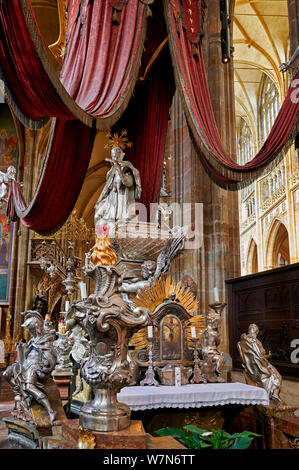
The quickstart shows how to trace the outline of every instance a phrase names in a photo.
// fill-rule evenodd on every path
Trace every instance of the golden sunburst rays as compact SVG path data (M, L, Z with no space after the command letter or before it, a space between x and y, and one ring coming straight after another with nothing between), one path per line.
M148 351L147 331L147 328L142 328L142 329L135 333L132 337L129 344L130 346L134 346L135 348L135 350L140 350L147 349Z
M151 315L159 305L163 304L164 301L171 298L172 294L181 306L189 313L190 317L187 328L187 336L188 346L192 347L191 336L191 326L195 326L197 335L206 328L205 316L202 314L194 316L190 316L198 309L198 302L192 293L182 285L182 281L175 283L170 276L162 275L160 279L155 278L152 286L139 290L138 296L133 299L134 307L144 307L150 310ZM135 350L148 349L147 334L147 328L143 328L134 334L130 342L130 346L135 346Z
M164 276L162 275L160 279L155 278L152 286L139 290L138 295L133 301L135 307L144 307L149 309L152 314L159 305L161 305L165 299L170 299L171 295L173 294L180 305L191 315L195 312L198 306L198 303L192 293L182 286L182 281L176 284L171 278L170 276Z
M122 148L120 149L124 150L128 147L132 147L132 142L129 142L127 136L127 131L122 131L120 135L116 133L115 132L112 136L110 129L106 136L108 139L108 141L104 148L107 150L117 147Z
M205 330L206 326L206 319L204 314L200 314L190 318L188 322L186 330L187 334L187 342L189 347L193 347L193 344L191 340L191 327L195 327L196 335L197 338L199 338L199 344L201 339L200 337L201 333Z

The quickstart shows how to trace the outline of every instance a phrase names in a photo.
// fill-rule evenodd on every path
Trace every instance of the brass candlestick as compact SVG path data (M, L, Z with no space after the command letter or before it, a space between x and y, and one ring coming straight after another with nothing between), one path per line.
M197 344L199 340L198 338L191 338L192 344L193 342L194 354L194 360L193 377L190 382L190 383L195 384L203 383L207 383L206 379L203 375L200 368L200 363L199 354L197 348Z
M146 372L145 377L140 383L141 386L149 385L150 386L154 385L155 386L159 386L158 382L155 378L155 372L153 368L152 352L153 342L153 337L148 337L147 339L149 343L149 352L148 367Z

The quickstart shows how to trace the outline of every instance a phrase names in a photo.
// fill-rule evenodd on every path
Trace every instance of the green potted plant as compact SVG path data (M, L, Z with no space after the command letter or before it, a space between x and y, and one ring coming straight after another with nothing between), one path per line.
M246 431L239 433L230 434L224 430L214 430L210 431L199 428L193 425L187 425L182 429L171 427L165 427L155 432L160 436L171 436L178 440L188 448L191 449L203 449L207 448L218 449L245 449L249 448L252 442L255 437L260 437L260 435L252 432Z

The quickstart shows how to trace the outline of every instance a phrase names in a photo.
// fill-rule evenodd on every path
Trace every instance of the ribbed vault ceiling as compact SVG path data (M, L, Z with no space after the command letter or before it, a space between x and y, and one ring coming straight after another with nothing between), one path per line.
M234 52L236 111L237 127L242 117L251 128L257 145L257 131L256 126L257 120L259 87L261 81L262 73L266 73L275 83L283 100L286 88L285 77L279 70L279 65L287 60L289 53L289 30L287 0L236 0L233 27L233 40Z

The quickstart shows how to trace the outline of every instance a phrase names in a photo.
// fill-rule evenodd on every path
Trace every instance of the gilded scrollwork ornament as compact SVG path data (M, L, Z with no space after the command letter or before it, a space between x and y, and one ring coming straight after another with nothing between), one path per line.
M141 307L133 308L124 301L119 290L121 277L115 266L100 264L94 265L90 259L84 269L87 276L94 280L95 292L86 299L73 303L66 315L66 325L69 330L79 324L89 337L90 352L88 357L81 366L81 376L87 384L91 387L94 398L81 407L79 420L81 426L92 431L116 431L126 428L130 422L130 410L128 406L117 401L116 395L125 385L130 385L132 378L128 360L128 343L132 334L138 329L147 325L149 318L149 310ZM94 261L108 264L113 258L111 244L106 242L108 237L104 236L97 239Z

